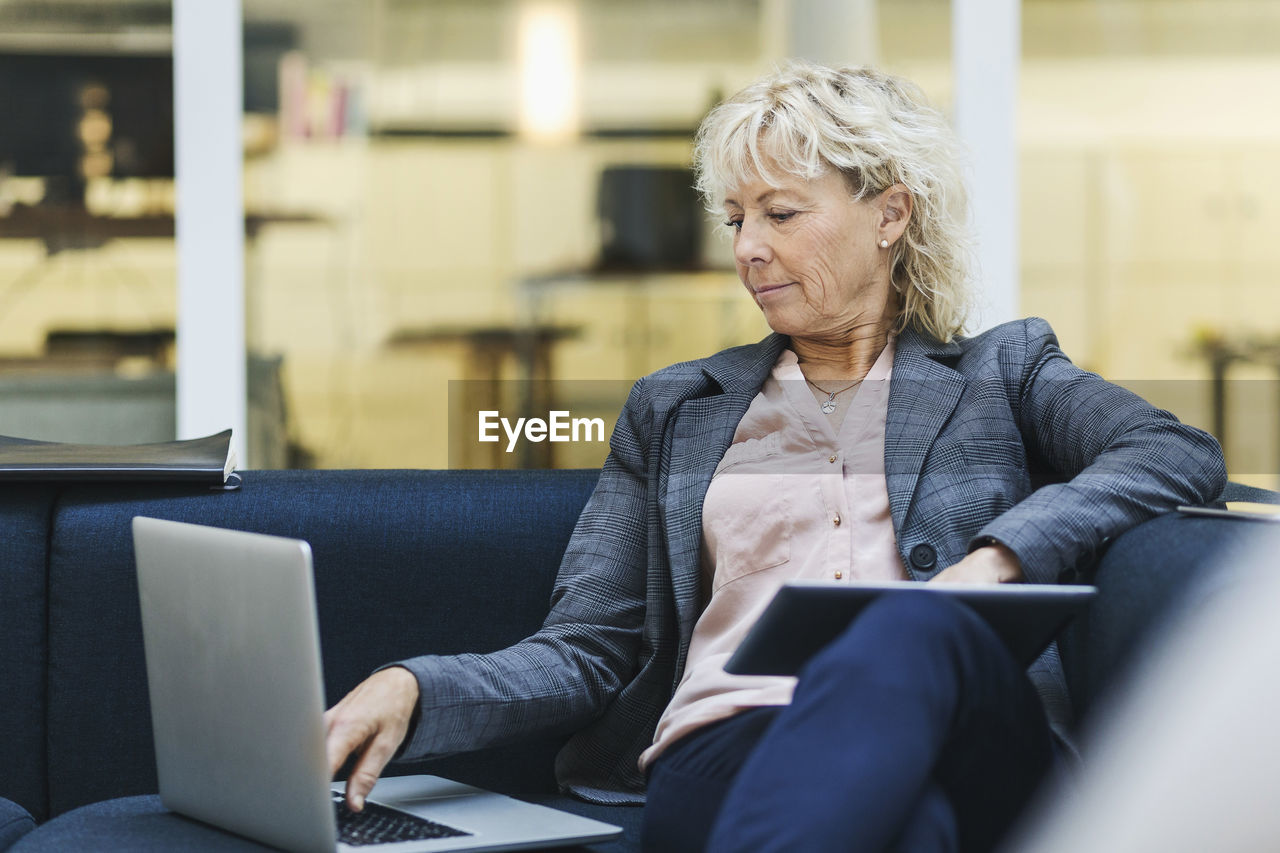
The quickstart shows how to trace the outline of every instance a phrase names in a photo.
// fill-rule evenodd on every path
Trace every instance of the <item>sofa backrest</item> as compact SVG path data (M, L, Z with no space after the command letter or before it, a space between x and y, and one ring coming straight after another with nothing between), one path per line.
M331 705L381 663L419 654L493 650L535 631L546 612L553 578L575 521L598 477L597 471L249 471L239 492L214 492L187 486L130 485L0 486L0 675L0 796L16 801L40 820L98 799L155 791L154 765L129 521L140 514L309 539L313 548L327 697ZM1122 668L1120 662L1169 602L1207 563L1216 562L1251 525L1172 516L1139 527L1116 541L1097 572L1104 598L1062 638L1064 663L1078 710L1085 710ZM533 792L552 788L551 759L560 742L555 739L396 768L394 772L436 772L500 790ZM1280 494L1259 492L1229 496L1280 501Z
M47 811L50 816L104 798L155 791L156 783L130 526L132 516L144 515L307 539L312 545L327 702L332 705L380 664L419 654L495 650L536 631L547 611L551 586L568 538L598 475L595 471L249 471L239 491L221 492L156 485L82 485L65 490L57 503L52 530L48 580ZM465 763L435 763L432 769L493 787L552 790L551 761L557 741L508 750L499 757L470 756Z

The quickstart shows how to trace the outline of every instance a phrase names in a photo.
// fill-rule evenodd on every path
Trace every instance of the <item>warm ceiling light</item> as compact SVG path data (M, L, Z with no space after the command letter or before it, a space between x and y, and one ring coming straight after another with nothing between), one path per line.
M564 139L577 131L579 90L578 25L575 4L570 2L534 2L530 1L521 6L519 23L520 129L523 134L539 140Z

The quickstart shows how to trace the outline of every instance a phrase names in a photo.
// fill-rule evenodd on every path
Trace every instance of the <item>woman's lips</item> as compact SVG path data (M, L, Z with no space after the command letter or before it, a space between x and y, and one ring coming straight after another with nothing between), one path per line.
M775 293L777 293L791 286L795 282L785 282L787 283L764 285L754 288L754 295L758 298L763 298Z

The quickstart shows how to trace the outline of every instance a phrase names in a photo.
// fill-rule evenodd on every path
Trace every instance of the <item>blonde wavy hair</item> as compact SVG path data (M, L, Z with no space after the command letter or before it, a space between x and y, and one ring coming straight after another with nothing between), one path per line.
M709 212L722 215L725 193L758 177L775 186L783 175L813 180L833 169L843 174L856 200L873 198L895 183L907 186L914 204L906 232L892 247L891 281L902 299L897 332L911 326L945 343L964 329L972 301L970 275L971 253L967 222L967 194L962 171L963 151L948 123L912 82L866 67L828 67L794 60L715 107L702 122L695 140L694 159L698 188Z

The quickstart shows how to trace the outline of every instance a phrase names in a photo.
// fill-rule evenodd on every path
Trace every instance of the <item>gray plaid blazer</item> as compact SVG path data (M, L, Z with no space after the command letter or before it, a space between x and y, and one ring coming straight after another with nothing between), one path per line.
M701 610L699 571L702 503L715 468L788 339L775 334L760 342L664 369L637 381L616 426L598 485L582 513L561 565L546 622L536 634L505 650L483 655L426 656L403 662L421 683L420 721L406 741L402 759L473 749L535 735L574 733L556 759L560 786L594 802L641 802L645 781L636 764L680 678L692 630ZM1225 466L1216 440L1068 361L1045 320L1030 318L944 345L908 329L897 339L885 435L885 465L892 518L903 563L912 578L926 580L992 536L1016 552L1029 582L1054 583L1090 565L1109 538L1180 503L1197 504L1217 497L1226 482ZM1050 651L1030 671L1056 730L1066 724L1069 707L1055 649Z

